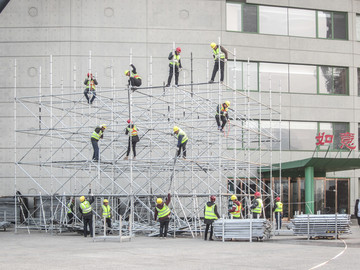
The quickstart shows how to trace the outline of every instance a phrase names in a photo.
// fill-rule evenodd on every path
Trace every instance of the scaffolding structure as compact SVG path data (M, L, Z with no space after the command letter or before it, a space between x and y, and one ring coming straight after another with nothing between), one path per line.
M263 208L272 207L275 192L261 180L261 169L279 163L279 155L273 156L273 145L281 140L273 131L274 126L281 128L281 112L273 108L271 88L266 94L265 103L262 91L252 92L249 87L250 73L244 79L247 90L238 90L236 84L238 75L235 49L232 55L232 75L226 83L186 82L184 75L183 83L176 87L152 86L152 58L148 58L149 70L147 85L132 91L129 87L115 88L114 69L111 65L111 88L97 90L95 102L89 106L83 94L83 86L78 83L76 65L73 69L73 89L64 89L63 82L54 94L52 55L49 61L49 86L42 87L41 67L39 71L39 93L32 96L19 96L17 87L16 60L14 70L14 104L15 142L30 142L26 148L15 149L15 203L16 215L15 229L40 230L61 232L70 226L66 217L69 200L91 193L96 199L93 205L94 212L101 227L101 205L104 198L108 199L113 210L114 219L122 218L123 235L133 236L137 232L152 234L157 233L157 226L153 219L156 198L172 194L170 231L187 233L193 236L202 231L203 208L210 195L216 195L220 215L227 214L229 198L235 191L246 210L250 214L249 204L255 191L260 191L266 203ZM124 134L128 119L132 120L139 130L140 141L137 145L137 157L124 160L129 138ZM175 124L186 132L189 138L186 159L176 158L176 141L171 130ZM216 106L230 100L230 121L226 126L225 132L219 132L215 120ZM103 139L99 140L100 154L99 162L92 160L91 134L96 125L107 124ZM34 120L20 126L17 120L19 113L31 116ZM34 198L32 209L24 209L23 198ZM29 192L18 194L19 181L29 187ZM75 215L75 223L81 225L81 219ZM91 53L89 53L89 72L91 73ZM239 182L243 183L241 190L236 186ZM133 55L130 51L130 64ZM76 199L75 210L79 203Z

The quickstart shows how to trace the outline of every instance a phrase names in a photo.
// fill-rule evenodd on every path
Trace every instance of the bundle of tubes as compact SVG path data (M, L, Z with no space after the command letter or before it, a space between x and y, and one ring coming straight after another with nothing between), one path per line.
M220 237L226 239L250 239L250 234L252 239L259 239L270 238L271 226L270 222L265 219L220 219L213 223L215 237Z
M312 237L323 236L330 236L338 234L347 234L351 233L350 228L350 215L342 214L326 214L322 215L296 215L291 221L288 228L293 230L295 235L308 235Z

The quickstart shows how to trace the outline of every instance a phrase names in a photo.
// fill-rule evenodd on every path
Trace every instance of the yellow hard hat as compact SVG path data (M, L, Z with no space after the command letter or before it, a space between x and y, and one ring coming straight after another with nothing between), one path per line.
M108 203L109 201L106 199L103 200L104 203Z
M236 195L232 195L231 198L232 201L237 200L237 196Z
M105 130L107 128L106 124L102 124L101 127L103 127Z
M85 196L81 196L80 198L80 202L86 201L85 200Z
M179 130L179 127L178 126L174 126L173 129L174 133L175 132Z
M213 47L213 50L216 46L216 43L212 42L210 45L212 49Z
M164 201L160 198L157 198L156 203L158 204L160 204Z
M127 76L127 75L130 71L129 70L125 70L124 74Z
M225 104L228 106L230 106L230 101L225 101Z

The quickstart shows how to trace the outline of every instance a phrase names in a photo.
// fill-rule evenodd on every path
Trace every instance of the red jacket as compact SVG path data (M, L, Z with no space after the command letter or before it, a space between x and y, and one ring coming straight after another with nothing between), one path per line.
M162 209L164 204L164 203L160 204L157 204L155 208L154 219L156 222L157 218L158 213L157 208ZM171 201L171 196L169 193L167 199L165 203L168 207ZM169 219L170 214L164 217L160 218L159 217L159 221L164 221Z

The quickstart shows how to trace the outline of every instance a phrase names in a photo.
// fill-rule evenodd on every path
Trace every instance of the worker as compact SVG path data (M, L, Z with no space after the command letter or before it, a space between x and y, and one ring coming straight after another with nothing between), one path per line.
M141 77L138 75L135 67L132 63L130 66L132 67L132 71L128 70L125 70L125 75L129 77L128 82L128 86L131 86L131 88L134 92L137 88L135 87L140 87L142 83Z
M74 210L75 200L76 199L72 198L67 205L67 210L68 208L67 214L68 222L66 223L71 224L72 224L74 219Z
M176 52L170 52L168 59L170 60L169 67L169 74L168 81L166 87L170 87L170 86L174 72L175 72L175 86L178 87L178 84L179 72L182 68L180 53L181 53L181 48L179 47L177 47L175 51Z
M218 126L218 130L220 130L220 132L224 132L224 128L229 118L228 111L228 110L230 106L230 101L225 101L225 103L221 104L220 104L217 106L215 118ZM220 123L220 119L222 123L221 125Z
M355 207L354 211L355 209L354 215L357 219L359 227L360 225L360 199L357 199L355 203Z
M281 229L282 223L283 205L284 204L280 201L280 197L276 197L275 200L276 201L273 210L275 213L276 225L276 229L279 230Z
M157 218L160 223L160 233L159 235L160 239L166 239L167 235L169 222L170 220L170 216L171 212L168 206L169 206L171 199L171 197L170 192L167 197L165 204L161 198L157 198L154 217L154 218L156 222Z
M102 211L102 215L106 222L107 230L106 234L111 234L111 207L109 205L109 201L106 199L103 200ZM105 228L104 229L105 231Z
M136 159L136 145L138 141L139 143L138 129L135 124L134 125L130 119L126 122L130 125L128 125L125 131L125 135L129 135L128 146L127 152L125 157L124 160L127 160L130 153L131 147L132 144L133 155L134 155L133 159Z
M104 124L100 125L102 126L97 126L92 134L91 139L92 144L94 151L92 159L95 161L98 161L99 159L99 152L98 141L103 138L103 134L104 130L108 127Z
M88 103L91 104L92 104L96 96L95 87L95 85L98 85L98 83L96 79L92 74L93 73L89 73L88 72L87 77L84 82L84 86L85 84L86 86L84 93L84 94L86 98ZM92 98L90 101L88 94L90 90L92 94Z
M211 80L210 79L209 83L214 83L214 81L216 74L219 69L219 62L220 64L220 74L221 72L220 79L221 84L224 80L224 74L225 62L228 58L228 54L226 49L222 46L220 46L213 42L210 45L213 50L213 57L215 61L212 75Z
M260 192L255 192L254 197L255 197L252 204L250 208L252 213L253 213L253 218L260 218L262 211L263 201L262 201Z
M187 135L186 134L183 130L176 126L174 126L173 129L175 135L178 140L177 147L178 148L177 153L177 157L180 157L181 153L181 149L183 153L183 158L186 159L186 146L188 139Z
M90 200L86 200L85 196L81 196L80 198L80 202L79 209L82 214L84 225L84 237L87 237L88 233L88 229L87 227L89 226L90 235L93 236L93 216L91 204L94 202L94 198L95 197L91 196Z
M240 219L241 217L241 211L243 210L242 205L240 201L238 201L238 199L236 195L232 195L231 197L231 201L233 202L232 208L227 211L232 215L233 219Z
M206 224L204 240L207 240L207 236L209 228L210 228L210 235L209 240L211 241L213 240L212 235L213 237L213 222L219 218L220 218L220 214L219 216L217 209L217 205L215 204L216 198L213 194L211 197L210 195L210 201L206 203L205 207L204 208L204 223Z

